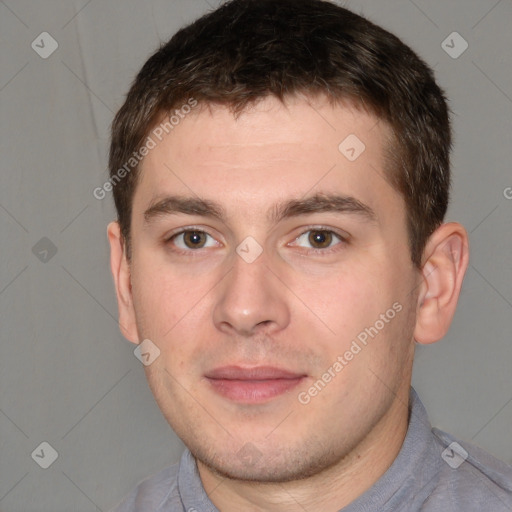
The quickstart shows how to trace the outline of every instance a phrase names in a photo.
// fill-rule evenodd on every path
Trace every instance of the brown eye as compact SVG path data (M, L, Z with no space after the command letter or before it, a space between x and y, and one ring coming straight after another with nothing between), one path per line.
M184 243L187 247L191 249L195 249L204 247L207 241L207 234L203 232L199 231L187 231L182 234Z
M222 246L213 236L204 231L197 229L185 229L170 237L166 242L166 243L170 245L171 250L176 250L181 254L189 253L189 255L193 252L202 249L211 249Z
M333 240L333 235L330 231L310 230L308 237L308 241L313 248L320 249L328 248L331 244Z

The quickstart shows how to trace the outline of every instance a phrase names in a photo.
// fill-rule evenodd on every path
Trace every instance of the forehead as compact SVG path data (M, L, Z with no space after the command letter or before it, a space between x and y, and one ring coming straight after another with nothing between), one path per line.
M355 197L370 205L377 211L381 208L395 216L396 209L403 206L401 198L385 179L385 150L390 131L387 125L370 114L346 104L332 105L324 98L296 98L287 99L285 104L274 98L267 98L248 108L236 117L227 107L211 105L206 108L200 106L184 115L169 130L168 119L162 117L160 126L167 127L168 133L149 132L155 144L141 163L141 175L134 199L134 210L141 209L167 195L195 196L220 202L243 213L244 209L267 211L270 206L286 199L296 199L320 193L338 193Z

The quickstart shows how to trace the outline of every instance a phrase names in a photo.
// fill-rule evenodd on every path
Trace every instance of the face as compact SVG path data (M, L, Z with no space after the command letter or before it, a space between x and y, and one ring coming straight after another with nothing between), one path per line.
M388 417L398 395L407 400L412 362L415 301L411 292L417 284L417 274L410 260L403 198L384 180L384 151L388 128L372 116L344 105L333 106L321 98L309 101L295 97L284 105L275 99L266 99L235 118L225 107L199 108L189 114L145 156L133 203L132 230L131 291L136 332L133 341L149 339L161 353L145 370L149 384L166 419L200 462L222 474L243 480L284 481L309 476L342 460Z

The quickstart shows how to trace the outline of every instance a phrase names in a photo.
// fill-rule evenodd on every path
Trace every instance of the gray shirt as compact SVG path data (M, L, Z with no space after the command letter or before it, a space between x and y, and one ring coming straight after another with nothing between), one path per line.
M402 448L392 465L370 489L342 510L344 512L492 512L512 512L512 467L501 462L479 448L470 444L457 441L450 435L431 427L426 412L415 391L411 388L409 426ZM163 470L139 484L113 512L219 512L206 494L201 482L193 455L187 450L183 453L180 463Z

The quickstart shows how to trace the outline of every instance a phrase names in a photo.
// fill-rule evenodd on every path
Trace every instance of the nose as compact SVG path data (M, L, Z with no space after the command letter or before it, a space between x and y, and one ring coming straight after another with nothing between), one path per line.
M234 266L222 282L218 299L214 307L213 320L216 328L226 333L247 337L263 333L270 335L286 327L290 320L290 311L286 296L286 289L270 269L268 265L268 260L263 253L257 260L249 263L237 255L235 257Z

